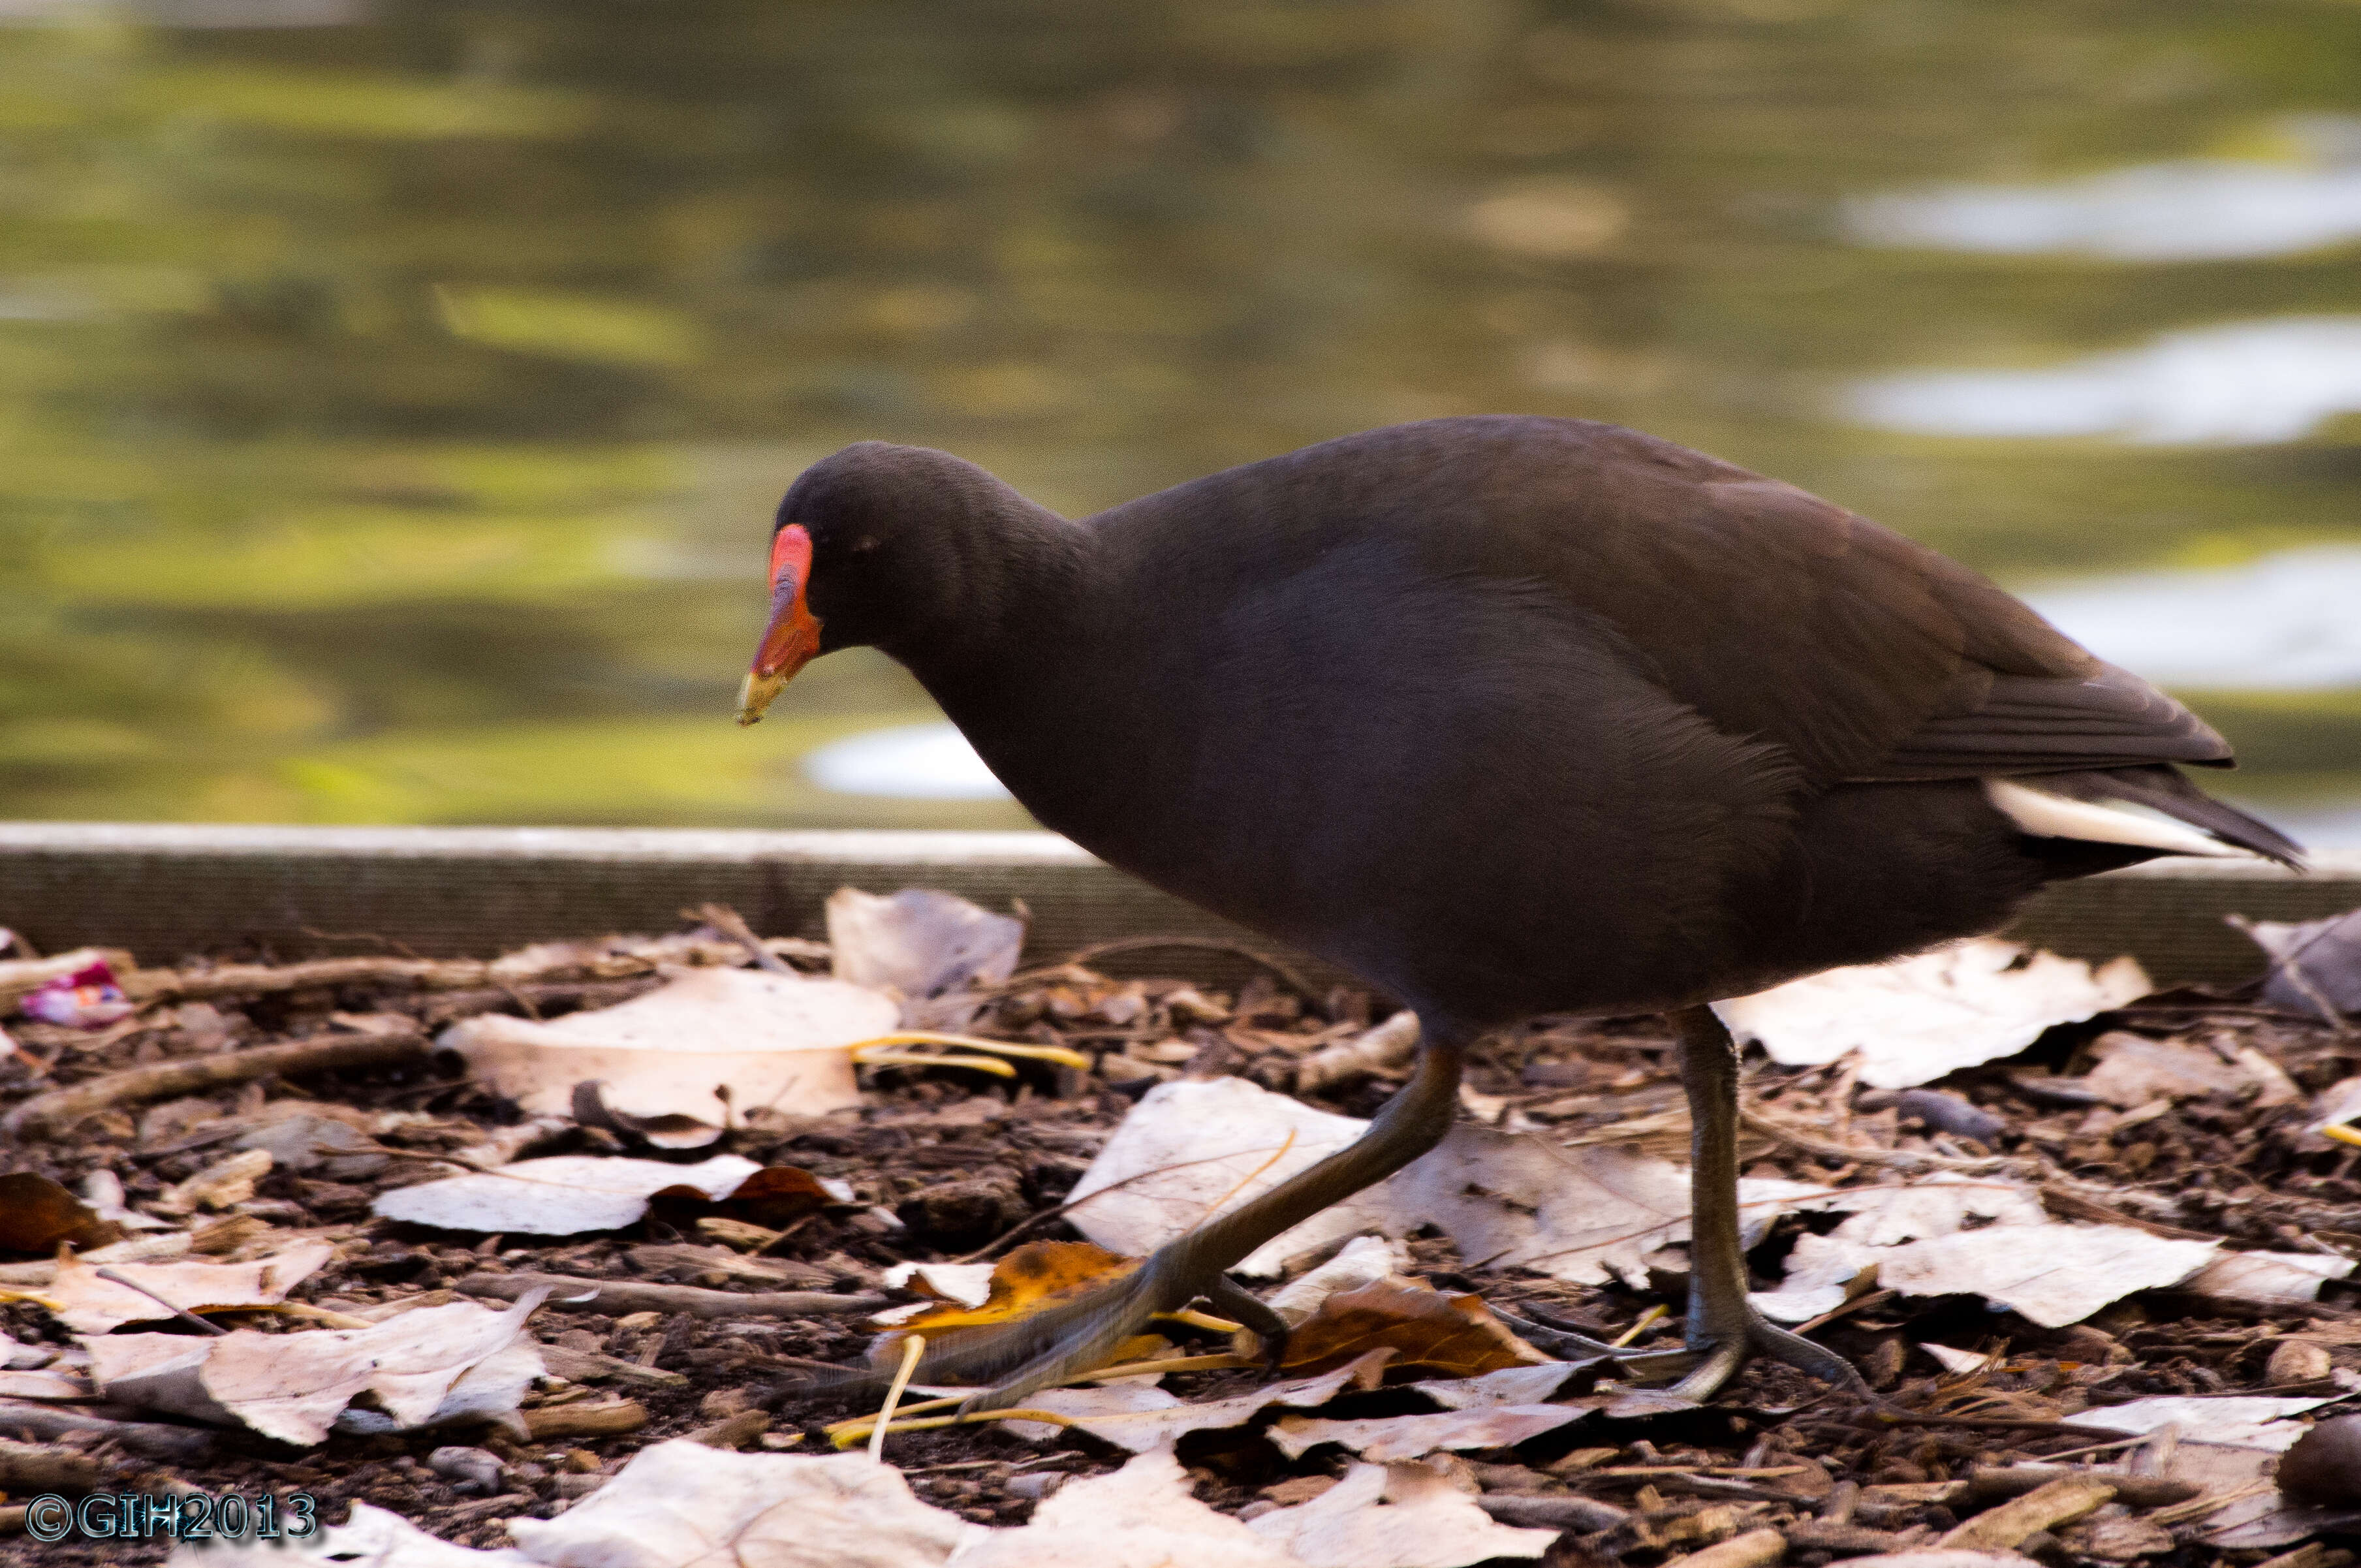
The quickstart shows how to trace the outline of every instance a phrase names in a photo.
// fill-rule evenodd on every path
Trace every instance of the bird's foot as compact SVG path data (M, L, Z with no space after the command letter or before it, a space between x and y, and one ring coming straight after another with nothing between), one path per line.
M1691 1345L1704 1351L1704 1360L1669 1390L1675 1396L1701 1402L1714 1396L1747 1360L1758 1354L1795 1367L1834 1386L1838 1389L1873 1401L1875 1398L1854 1367L1840 1355L1773 1323L1750 1305L1743 1308L1743 1320L1725 1330L1691 1328Z
M1647 1382L1675 1377L1693 1368L1700 1358L1698 1353L1686 1348L1641 1351L1578 1332L1527 1306L1526 1311L1541 1321L1533 1321L1496 1307L1492 1311L1531 1344L1555 1355L1574 1360L1606 1358L1616 1361L1629 1375Z
M1124 1343L1146 1332L1157 1315L1180 1311L1196 1299L1256 1333L1274 1362L1288 1327L1272 1309L1222 1273L1201 1277L1153 1257L1120 1279L1050 1309L928 1348L914 1380L923 1383L991 1383L966 1399L960 1409L967 1413L1014 1408L1034 1391L1109 1365Z

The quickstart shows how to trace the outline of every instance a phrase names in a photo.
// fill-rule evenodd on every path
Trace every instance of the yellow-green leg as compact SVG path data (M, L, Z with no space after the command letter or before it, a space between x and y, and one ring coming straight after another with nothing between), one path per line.
M1142 1332L1154 1313L1180 1310L1200 1298L1272 1341L1285 1327L1268 1308L1227 1278L1226 1271L1272 1237L1396 1171L1435 1146L1448 1130L1455 1113L1466 1038L1456 1032L1429 1029L1411 1076L1357 1141L1251 1200L1163 1245L1125 1280L1074 1303L928 1355L917 1375L921 1382L1001 1380L968 1400L965 1409L982 1410L1013 1407L1036 1388L1104 1364L1121 1343Z
M1671 1389L1676 1395L1702 1400L1715 1393L1751 1354L1763 1354L1842 1387L1868 1394L1860 1376L1841 1356L1770 1322L1749 1304L1737 1186L1738 1138L1738 1052L1727 1029L1709 1007L1697 1005L1673 1015L1679 1033L1681 1075L1692 1119L1692 1238L1686 1343L1706 1359Z

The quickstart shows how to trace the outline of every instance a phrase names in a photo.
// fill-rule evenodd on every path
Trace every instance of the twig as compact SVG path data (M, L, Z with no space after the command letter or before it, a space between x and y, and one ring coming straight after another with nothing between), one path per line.
M111 1267L101 1266L94 1271L95 1277L132 1290L166 1309L171 1315L193 1325L210 1335L225 1336L230 1331L196 1315Z
M181 1095L275 1075L289 1077L330 1070L394 1065L423 1059L429 1049L423 1034L413 1025L404 1032L341 1035L153 1064L110 1074L28 1100L0 1122L0 1135L19 1139L63 1130L86 1116L117 1105Z
M1656 1321L1669 1315L1669 1309L1660 1302L1652 1306L1643 1312L1617 1338L1608 1343L1615 1348L1621 1349L1629 1346L1638 1340L1647 1329Z
M768 949L734 908L720 903L707 903L692 910L683 910L684 916L703 921L743 944L748 949L758 967L774 973L796 974L792 966Z
M2274 1489L2274 1483L2265 1478L2228 1492L2204 1496L2179 1505L2157 1510L2148 1516L2148 1522L2167 1527L2200 1518L2217 1511L2234 1502L2257 1496Z
M69 1449L21 1443L0 1440L0 1489L18 1496L49 1491L71 1492L79 1495L99 1490L107 1476L106 1466L81 1453Z
M1239 941L1225 938L1185 936L1137 936L1111 939L1086 946L1068 955L1060 966L1086 966L1098 958L1147 950L1170 949L1210 950L1233 953L1260 966L1308 1001L1320 1001L1322 994L1285 959Z
M286 965L229 964L186 970L131 970L118 972L118 983L131 1001L187 1000L371 984L407 983L419 991L452 991L561 980L618 980L655 973L660 965L733 965L745 960L744 948L738 940L668 937L613 942L609 945L560 944L554 954L530 949L494 959L435 959L360 956L309 960ZM761 944L766 952L804 947L787 938ZM6 990L5 965L0 965L0 992Z
M634 1431L648 1424L649 1413L639 1401L628 1398L595 1404L574 1404L537 1408L520 1412L531 1438L539 1442L615 1435Z
M19 1431L36 1438L54 1441L80 1433L117 1442L126 1450L147 1458L170 1463L193 1464L212 1452L214 1433L163 1424L121 1421L26 1400L0 1399L0 1429Z
M882 1463L884 1439L893 1422L895 1412L926 1347L926 1336L913 1332L906 1335L900 1363L886 1390L882 1407L870 1436L868 1453L873 1462Z
M2074 1218L2097 1223L2130 1226L2161 1237L2218 1243L2223 1237L2147 1220L2072 1192L2054 1181L2038 1188L2040 1197Z
M1872 1289L1842 1303L1837 1307L1799 1325L1792 1332L1799 1335L1806 1335L1831 1321L1852 1313L1891 1301L1896 1298L1896 1292L1889 1289Z
M1297 1065L1294 1084L1297 1093L1314 1092L1347 1079L1387 1070L1411 1058L1421 1036L1417 1014L1405 1009L1350 1039L1325 1047L1303 1058Z
M611 1316L646 1310L685 1314L690 1317L853 1315L875 1311L886 1305L886 1297L873 1293L848 1294L806 1291L738 1293L694 1287L593 1279L542 1273L470 1274L452 1286L462 1294L512 1300L536 1288L552 1289L551 1307L563 1310L597 1312ZM589 1300L569 1299L588 1294Z
M1833 1159L1902 1168L1931 1168L1971 1173L1983 1173L2010 1168L2022 1163L2008 1157L1964 1158L1915 1151L1861 1148L1820 1139L1762 1114L1752 1106L1741 1106L1740 1119L1746 1127L1809 1153Z
M1232 1370L1258 1365L1262 1363L1229 1353L1158 1358L1091 1368L1047 1382L1038 1392L1088 1383L1197 1371ZM862 1440L874 1418L864 1416L833 1423L821 1429L835 1447L844 1448ZM914 1403L901 1409L906 1419L961 1404L969 1395L962 1393ZM814 1366L840 1371L828 1364L814 1363Z

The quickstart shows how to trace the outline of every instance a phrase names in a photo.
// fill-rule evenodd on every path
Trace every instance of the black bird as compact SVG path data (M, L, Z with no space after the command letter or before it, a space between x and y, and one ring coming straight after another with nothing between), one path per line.
M2171 853L2250 853L2293 863L2292 841L2196 789L2175 764L2232 765L2226 742L2176 700L2083 650L1976 572L1808 493L1670 443L1597 422L1502 415L1432 421L1368 432L1211 476L1071 522L949 454L873 442L849 446L802 473L777 510L772 554L773 614L741 699L751 724L803 662L844 646L874 645L907 666L1037 819L1141 879L1343 967L1415 1010L1422 1036L1414 1074L1356 1144L1171 1243L1100 1297L929 1358L923 1376L1006 1379L972 1403L993 1409L1100 1360L1151 1314L1201 1299L1268 1333L1275 1318L1224 1273L1260 1243L1423 1154L1449 1124L1464 1049L1478 1035L1532 1014L1673 1014L1694 1127L1694 1240L1687 1343L1702 1357L1677 1390L1702 1398L1756 1350L1857 1387L1840 1358L1766 1322L1748 1306L1735 1197L1736 1051L1708 1003L1831 967L1881 960L1999 927L2039 886Z

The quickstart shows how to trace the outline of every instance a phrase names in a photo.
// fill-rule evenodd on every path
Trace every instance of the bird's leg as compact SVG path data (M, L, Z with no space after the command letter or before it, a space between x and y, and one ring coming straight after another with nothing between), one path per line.
M1850 1390L1868 1393L1859 1375L1841 1356L1769 1322L1749 1304L1737 1186L1738 1055L1734 1041L1711 1007L1699 1005L1674 1014L1680 1039L1680 1071L1692 1119L1692 1237L1686 1343L1707 1359L1671 1390L1676 1395L1701 1400L1714 1394L1752 1354L1762 1353Z
M1407 1165L1440 1142L1454 1118L1466 1036L1454 1028L1427 1026L1411 1077L1356 1142L1237 1207L1169 1242L1124 1279L1082 1299L928 1354L917 1376L927 1383L1006 1376L1003 1381L968 1399L965 1409L980 1410L1011 1408L1038 1387L1101 1365L1124 1341L1140 1332L1154 1313L1179 1310L1202 1297L1271 1341L1285 1330L1275 1313L1226 1277L1226 1271L1268 1240Z

